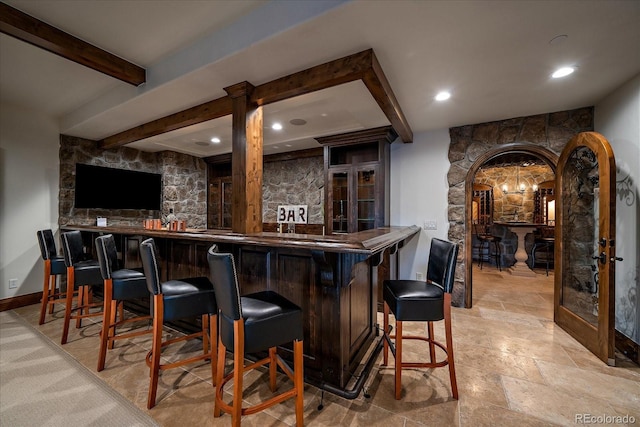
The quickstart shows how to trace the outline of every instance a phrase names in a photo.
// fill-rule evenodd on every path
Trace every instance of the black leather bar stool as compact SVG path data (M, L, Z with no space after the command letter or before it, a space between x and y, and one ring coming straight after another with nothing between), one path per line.
M97 371L102 371L105 366L107 348L113 349L115 339L124 339L151 333L152 329L133 331L118 334L115 328L131 322L148 321L153 317L149 315L132 317L125 320L123 307L124 301L150 297L144 273L135 270L119 268L116 245L112 234L96 237L95 243L97 256L104 285L103 312L103 319ZM116 315L119 307L120 320Z
M395 397L398 401L401 397L401 369L406 368L434 368L448 365L453 398L458 400L458 394L453 353L453 345L451 333L451 292L453 287L456 261L458 252L458 246L450 242L434 238L431 242L427 273L427 281L405 280L385 280L383 285L384 313L384 332L385 336L383 360L383 367L388 364L388 351L390 346L395 359ZM403 362L402 357L402 347L403 339L416 339L425 341L429 343L429 349L430 361L426 363L420 362ZM403 321L427 321L427 336L402 336ZM445 321L446 346L436 341L434 336L433 321ZM389 320L389 310L396 316L396 330L395 335L390 335ZM446 357L443 361L436 361L436 346L444 350ZM395 344L390 340L395 338Z
M549 267L554 261L554 247L555 239L552 237L537 237L535 240L534 245L531 252L532 257L531 266L535 267L536 263L543 262L545 263L546 271L546 275L549 276ZM538 252L543 253L543 257L539 257Z
M224 253L217 253L217 246L213 245L208 252L208 261L220 311L219 318L219 339L214 416L219 417L222 411L232 414L232 426L240 426L241 416L256 413L290 398L296 398L296 425L303 426L303 341L302 312L299 307L273 291L264 291L240 297L234 260L232 254ZM276 373L278 365L293 382L293 388L278 394L259 404L243 408L243 375L250 370L269 363L270 387L273 393L276 389ZM294 365L293 371L277 354L276 347L293 341L293 351ZM232 406L223 401L223 386L232 379L234 381ZM267 357L245 366L244 361L246 354L268 351ZM227 349L233 352L233 371L224 377L225 358Z
M474 228L476 229L476 236L479 243L478 247L479 263L480 268L482 271L485 256L484 254L485 246L487 251L487 259L495 258L497 267L501 272L501 255L500 244L502 240L501 237L493 235L491 232L486 229L486 226L482 225L474 224ZM494 254L490 253L493 245Z
M159 371L174 368L205 359L210 359L212 375L212 381L216 379L216 365L215 360L217 336L217 307L214 289L211 283L207 277L198 277L160 282L160 262L154 241L150 238L143 241L140 245L140 253L148 290L152 296L153 328L153 340L152 349L147 356L147 363L150 367L150 382L147 406L149 410L155 406ZM171 363L161 364L160 359L162 349L168 345L195 338L202 338L203 344L203 354L187 358ZM179 319L201 316L203 329L199 332L164 341L162 337L164 323Z
M52 229L46 229L37 231L37 236L42 258L44 262L44 279L39 324L44 324L47 308L49 309L49 314L53 314L53 308L56 303L65 303L64 293L57 289L57 277L66 273L66 267L63 256L59 256L53 234Z
M65 302L65 312L63 330L61 344L67 343L69 325L71 319L76 319L76 327L79 328L83 318L102 316L102 312L90 312L90 308L101 306L101 304L91 302L91 288L94 286L103 286L103 280L98 262L87 258L84 252L82 237L80 231L72 231L61 234L64 258L67 269L67 288ZM77 292L77 300L76 307L72 309L73 301L73 297Z

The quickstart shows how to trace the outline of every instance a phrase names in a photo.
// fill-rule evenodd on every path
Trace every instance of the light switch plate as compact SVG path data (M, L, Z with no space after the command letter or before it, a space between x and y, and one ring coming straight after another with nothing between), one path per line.
M423 229L426 230L437 230L437 221L435 220L425 220L424 222Z

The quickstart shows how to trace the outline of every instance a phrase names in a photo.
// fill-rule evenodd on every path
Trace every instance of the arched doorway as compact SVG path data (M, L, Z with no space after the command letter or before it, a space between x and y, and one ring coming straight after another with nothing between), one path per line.
M465 179L465 212L464 253L466 281L464 300L464 306L468 308L472 308L472 267L473 263L472 258L473 209L472 205L473 199L473 185L475 176L483 165L490 161L506 154L512 154L519 153L525 155L529 155L540 159L550 167L555 174L558 160L558 156L548 149L532 144L511 143L498 146L478 156L474 163L470 166Z

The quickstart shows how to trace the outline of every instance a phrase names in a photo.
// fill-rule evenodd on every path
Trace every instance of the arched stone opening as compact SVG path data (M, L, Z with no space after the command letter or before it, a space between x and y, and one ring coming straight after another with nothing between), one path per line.
M593 106L579 109L510 119L501 121L451 128L450 135L449 160L451 164L448 173L449 192L448 197L448 216L449 224L448 239L461 245L456 271L456 280L452 297L453 306L470 308L472 303L471 250L471 195L473 179L479 168L487 161L502 154L518 150L541 158L555 170L559 154L570 139L578 133L593 130Z
M473 194L472 196L472 190L474 178L479 169L488 161L506 153L522 153L532 155L541 159L556 173L556 168L558 159L557 155L547 149L531 144L519 144L508 144L491 150L478 157L478 159L473 163L468 172L465 181L465 220L464 253L466 270L465 274L467 278L464 297L464 306L470 308L472 304L472 216L471 214Z

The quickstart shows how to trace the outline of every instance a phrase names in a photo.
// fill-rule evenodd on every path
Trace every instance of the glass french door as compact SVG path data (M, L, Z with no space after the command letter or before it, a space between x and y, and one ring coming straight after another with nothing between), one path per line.
M614 350L615 324L614 298L615 282L615 159L610 145L602 135L594 132L587 132L576 135L567 145L560 156L556 176L556 233L554 309L554 321L607 364L615 364Z

